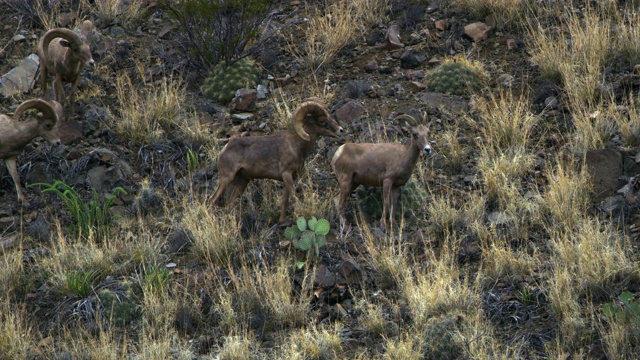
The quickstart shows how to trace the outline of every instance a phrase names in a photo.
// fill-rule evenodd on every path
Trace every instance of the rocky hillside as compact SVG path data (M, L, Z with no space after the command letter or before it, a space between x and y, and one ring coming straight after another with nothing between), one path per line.
M16 160L28 202L19 203L10 173L0 166L0 353L12 358L202 358L401 359L478 358L632 358L640 348L640 264L637 215L640 132L640 25L637 1L583 1L409 0L331 2L277 0L256 24L258 35L246 44L251 54L229 67L204 62L192 45L189 30L163 1L5 1L0 29L0 113L11 115L22 101L43 95L36 77L42 65L34 52L47 27L75 28L88 18L95 26L89 37L96 66L83 72L73 109L67 102L59 130L63 145L54 148L41 138L32 141ZM311 97L321 100L347 133L339 138L321 137L299 175L287 215L296 228L301 219L327 219L329 231L318 231L308 252L297 233L277 224L283 184L269 180L253 180L239 202L218 208L210 201L218 183L217 156L231 137L263 135L290 128L298 104ZM381 190L357 188L347 201L346 222L336 210L338 186L329 163L339 145L349 142L409 142L412 125L395 119L402 113L430 126L433 154L422 156L400 196L395 226L381 228ZM223 24L235 14L214 17ZM54 97L51 85L44 98Z

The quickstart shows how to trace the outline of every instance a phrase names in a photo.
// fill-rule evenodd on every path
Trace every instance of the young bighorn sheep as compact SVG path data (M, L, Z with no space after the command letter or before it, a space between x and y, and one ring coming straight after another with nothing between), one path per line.
M286 218L286 211L290 195L294 192L294 180L303 166L305 160L311 153L319 136L326 136L337 137L345 131L330 115L325 105L315 101L306 101L299 106L294 115L294 131L286 130L275 132L271 135L240 137L232 138L225 146L218 156L217 161L219 180L219 185L213 196L213 203L218 205L228 186L233 184L233 191L229 199L228 203L240 197L251 179L262 179L266 178L284 182L284 192L281 204L279 223L283 225L287 223Z
M55 76L54 85L55 100L64 105L64 83L73 83L69 93L69 98L71 105L71 111L73 114L75 107L75 94L80 78L80 74L85 66L94 67L95 63L91 55L90 42L93 25L91 21L86 20L82 23L81 30L82 36L72 30L64 28L58 28L47 31L42 38L37 49L37 53L40 59L40 79L42 91L42 97L46 96L47 84L47 79L49 75Z
M408 115L400 115L395 119L410 121L412 138L409 144L389 143L348 143L339 147L332 158L331 165L339 184L340 194L338 208L342 218L346 199L359 184L369 187L382 187L383 199L383 213L380 221L382 229L386 227L387 216L389 216L391 224L393 224L394 211L401 187L405 185L411 176L421 152L429 154L432 150L428 140L429 130L428 125L417 125L415 119Z
M25 146L35 138L40 136L47 140L51 145L59 145L61 142L58 133L58 129L59 119L63 110L60 104L53 100L49 101L38 99L33 99L23 102L16 110L13 119L6 115L0 115L0 159L4 159L10 174L15 184L18 198L20 202L26 203L22 190L16 164L16 157L21 154ZM38 117L22 121L19 121L20 116L29 109L35 109L42 113L43 117Z

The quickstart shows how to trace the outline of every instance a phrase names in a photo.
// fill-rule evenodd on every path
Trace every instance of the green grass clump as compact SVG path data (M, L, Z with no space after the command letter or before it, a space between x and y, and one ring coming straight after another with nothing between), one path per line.
M426 75L424 80L427 91L446 93L450 95L468 95L481 89L483 86L485 75L482 67L478 64L466 60L454 59L446 61L441 65Z
M62 181L56 180L53 184L41 183L37 183L30 186L36 186L47 187L41 192L46 193L53 193L58 195L67 211L71 213L76 222L75 227L77 235L83 238L90 238L93 236L100 240L106 238L115 219L111 215L109 210L112 203L119 194L128 194L123 188L119 187L114 188L109 196L106 200L102 201L101 196L93 189L93 198L88 202L83 200L76 190Z
M256 87L258 81L259 69L255 66L254 62L247 58L244 58L229 65L225 63L219 63L210 71L209 75L204 81L202 88L203 93L221 104L228 104L233 98L237 90L245 88L251 89Z

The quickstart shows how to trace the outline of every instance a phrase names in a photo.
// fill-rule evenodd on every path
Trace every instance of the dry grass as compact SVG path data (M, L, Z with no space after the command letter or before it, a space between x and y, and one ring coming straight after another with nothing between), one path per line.
M524 95L517 96L509 91L505 91L498 94L490 93L489 98L485 100L481 98L474 102L474 109L479 115L482 121L481 125L474 120L468 119L472 124L478 127L483 135L482 142L484 148L489 155L496 156L502 152L513 153L521 152L529 148L531 135L534 127L538 121L538 117L532 114L529 109L530 104L528 98Z
M525 15L528 9L528 2L523 0L453 0L452 4L468 11L474 16L479 18L483 18L491 15L495 17L496 26L500 29L506 28L510 29L520 27L525 19Z
M203 202L194 202L191 199L191 205L185 203L185 212L181 222L184 229L190 233L193 238L193 244L190 250L194 256L207 262L207 263L221 266L227 264L233 260L239 260L243 252L243 243L240 236L240 224L236 212L220 211L215 212L211 210L211 206Z
M331 64L342 48L354 41L356 34L381 21L384 17L384 13L389 6L389 1L367 0L359 0L348 2L327 2L321 6L314 4L306 8L306 17L308 21L298 29L304 33L305 40L303 44L296 43L292 37L289 41L289 50L300 62L305 64L315 75L321 67Z
M147 2L144 0L132 0L128 1L120 0L98 0L92 1L86 0L82 0L81 4L84 4L99 18L105 22L118 24L122 26L129 27L134 27L145 14L145 7Z
M146 71L142 64L138 63L137 70L139 79L143 79L139 84L128 74L124 73L119 75L116 80L117 97L120 102L120 118L114 118L114 125L119 134L135 142L151 143L169 136L175 128L182 129L186 127L189 133L196 133L200 126L197 119L184 115L182 106L185 102L185 85L181 78L172 76L164 77L157 83L146 82Z

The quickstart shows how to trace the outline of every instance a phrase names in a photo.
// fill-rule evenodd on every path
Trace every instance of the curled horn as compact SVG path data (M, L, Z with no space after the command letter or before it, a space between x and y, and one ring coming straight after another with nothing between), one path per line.
M310 142L310 137L308 133L304 130L304 119L309 113L314 112L319 115L318 112L322 113L328 118L330 117L327 111L325 106L318 102L314 101L307 101L300 105L300 106L295 113L294 118L294 129L297 134L303 139Z
M22 103L15 111L14 116L17 120L27 110L32 109L36 109L41 112L45 118L52 119L56 122L58 121L58 114L54 108L46 100L40 99L31 99Z
M410 115L406 114L402 114L395 117L394 120L399 122L403 120L409 125L412 126L416 126L419 124L418 123L414 117Z
M44 36L42 41L44 53L45 55L48 54L48 48L51 41L56 38L62 38L78 46L82 44L83 42L82 38L78 34L73 31L69 29L63 28L59 28L55 29L52 29L46 32Z

